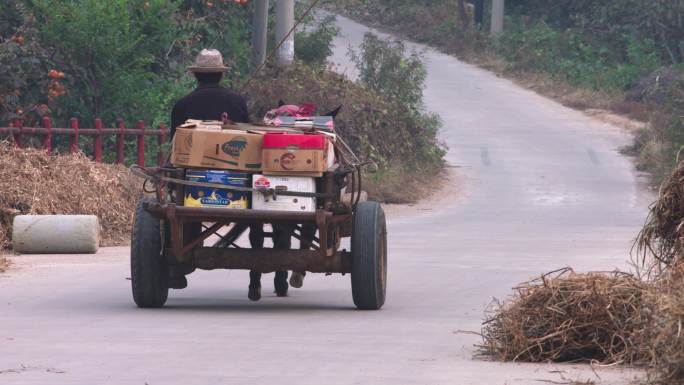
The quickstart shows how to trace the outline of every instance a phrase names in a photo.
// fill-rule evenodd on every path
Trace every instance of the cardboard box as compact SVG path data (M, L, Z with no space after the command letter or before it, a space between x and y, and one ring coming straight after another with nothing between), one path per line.
M268 133L264 135L263 148L263 173L267 175L303 175L319 177L329 168L329 146L328 139L323 135L315 134Z
M252 208L258 210L276 210L285 211L314 212L316 208L316 202L315 198L307 197L298 197L278 195L276 200L266 196L254 190L253 195ZM271 188L277 191L316 192L316 185L314 177L286 176L268 176L256 174L253 177L252 187L256 189L259 188Z
M181 126L176 131L173 141L171 163L178 167L192 167L210 169L219 169L243 171L258 172L262 170L262 150L263 132L227 129L221 129L220 125L213 128L204 125L196 128L185 128Z
M250 207L251 193L242 191L218 189L205 187L191 186L186 186L185 190L184 205L190 207L207 207L233 209L247 209ZM250 174L218 170L187 170L185 179L190 181L225 185L228 186L247 187L251 186Z

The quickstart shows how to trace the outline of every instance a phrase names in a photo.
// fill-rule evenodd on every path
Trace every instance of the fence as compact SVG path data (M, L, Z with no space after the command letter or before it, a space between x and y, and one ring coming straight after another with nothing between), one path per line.
M103 128L101 119L95 119L95 128L81 128L76 118L70 119L70 128L53 128L51 119L45 116L42 120L42 127L23 127L23 121L19 119L13 121L9 127L0 127L0 134L13 135L15 146L22 147L24 136L29 135L43 135L42 146L50 155L53 149L52 139L53 135L69 135L69 151L73 153L79 151L79 142L80 136L93 136L93 159L97 162L102 162L102 152L103 144L102 139L104 135L116 135L116 164L123 164L125 160L124 148L126 136L137 136L137 165L145 166L145 136L157 136L159 145L158 162L161 166L164 161L163 145L166 141L168 131L164 125L160 124L159 129L153 130L147 130L143 121L138 121L135 129L127 128L122 120L118 120L118 128Z

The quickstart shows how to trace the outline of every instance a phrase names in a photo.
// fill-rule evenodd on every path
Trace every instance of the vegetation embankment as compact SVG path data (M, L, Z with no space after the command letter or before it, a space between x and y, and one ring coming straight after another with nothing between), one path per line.
M684 56L684 29L680 23L684 14L684 3L677 1L628 0L623 1L571 0L554 1L528 0L507 1L506 32L493 39L485 32L489 16L485 11L484 29L474 25L471 11L462 0L415 1L393 0L346 0L326 3L329 9L365 23L371 24L436 47L450 54L517 79L524 85L556 99L571 107L579 109L604 109L649 123L636 134L635 145L626 150L638 157L638 168L654 173L656 183L674 167L676 153L684 143L684 85L682 60ZM485 10L490 8L487 0Z
M0 47L0 125L5 125L17 118L23 119L26 126L37 125L43 115L53 116L56 126L66 126L68 117L78 116L84 125L100 116L106 126L114 126L118 117L130 122L142 119L150 126L168 122L172 103L194 88L194 79L185 71L197 52L204 47L216 48L223 52L230 68L223 84L239 90L254 68L250 63L251 16L253 2L187 0L178 3L156 0L84 0L79 2L14 0L1 3ZM424 193L428 181L437 180L444 152L436 137L439 119L427 113L422 105L424 70L418 57L409 55L402 47L377 40L357 56L358 67L369 75L356 84L325 70L326 59L331 53L331 41L337 32L331 19L316 20L310 16L296 34L295 54L298 63L289 69L281 71L268 67L246 90L254 121L261 120L263 111L275 107L280 99L290 103L316 103L321 113L343 104L337 123L340 132L362 159L374 160L381 167L377 174L369 176L368 192L376 199L394 202L414 201ZM114 154L115 138L108 138L105 142L105 161ZM403 92L388 92L392 86L387 79L402 78ZM55 145L58 149L67 146L67 137L56 136ZM145 146L151 160L158 149L156 143ZM89 140L79 144L86 153L92 153ZM393 68L396 62L411 63L411 68ZM127 151L134 151L135 144L131 141ZM301 14L303 6L298 4L297 14Z
M361 51L352 55L360 74L360 81L352 82L344 76L319 67L313 67L300 64L284 70L270 68L252 82L246 92L249 97L251 111L256 121L280 99L288 103L303 103L316 101L319 112L331 111L342 105L336 121L336 130L344 139L363 159L372 160L378 164L379 172L366 175L364 188L371 198L393 203L408 203L428 194L434 187L443 170L444 147L436 138L441 123L438 117L426 111L423 101L423 91L426 71L420 57L414 53L408 54L403 44L384 41L372 35L366 35Z

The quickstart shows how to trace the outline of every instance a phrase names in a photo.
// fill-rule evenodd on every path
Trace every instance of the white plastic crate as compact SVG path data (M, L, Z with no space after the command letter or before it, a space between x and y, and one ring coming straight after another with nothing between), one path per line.
M252 198L252 208L256 210L275 210L286 211L309 212L314 212L316 208L316 203L315 198L278 195L275 201L272 196L266 197L260 193L254 190ZM315 178L311 177L283 176L269 176L254 174L252 181L252 185L254 189L263 187L275 189L277 191L286 191L307 192L316 193L316 185Z

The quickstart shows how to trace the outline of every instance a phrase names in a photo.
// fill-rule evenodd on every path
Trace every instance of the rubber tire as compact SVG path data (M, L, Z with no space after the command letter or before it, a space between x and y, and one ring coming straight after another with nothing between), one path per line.
M387 268L387 250L385 213L379 203L367 201L359 204L354 214L351 242L352 258L352 270L351 277L353 301L357 308L363 310L378 310L383 306L386 296Z
M144 206L148 203L156 202L154 198L145 197L138 202L135 216L131 240L131 276L133 300L139 308L158 308L163 306L167 300L169 289L169 269L161 252L162 245L161 238L161 221L150 214Z

